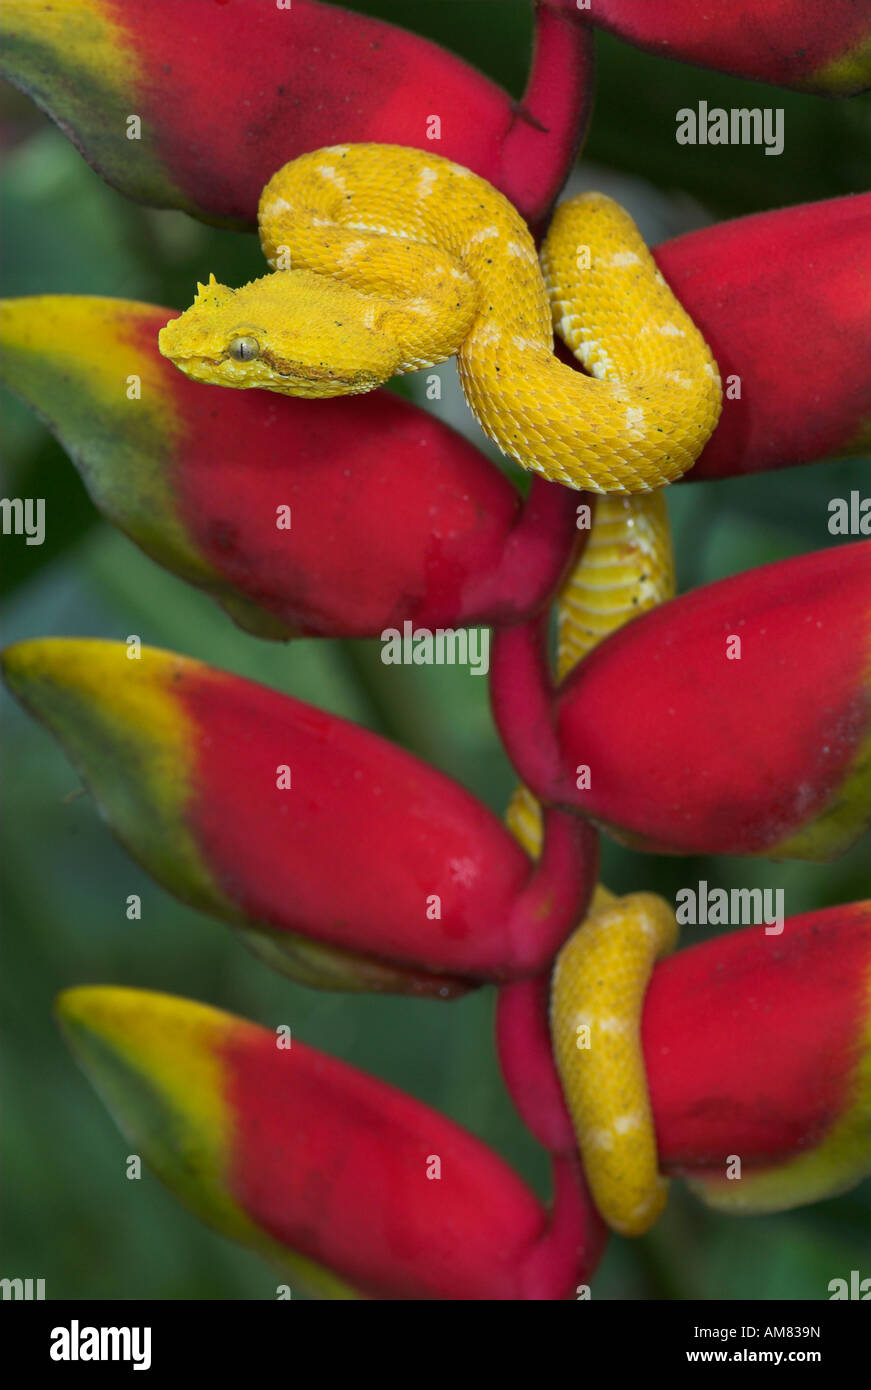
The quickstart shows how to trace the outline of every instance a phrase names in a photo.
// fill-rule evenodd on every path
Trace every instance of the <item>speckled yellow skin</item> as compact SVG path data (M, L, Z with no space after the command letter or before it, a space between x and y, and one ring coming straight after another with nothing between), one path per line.
M563 587L557 606L558 630L557 674L561 680L599 641L633 618L674 596L676 587L673 550L666 501L661 491L647 494L604 496L596 500L592 531L578 563Z
M160 350L196 380L238 387L260 387L308 397L368 391L392 376L456 357L466 400L487 435L516 462L572 487L605 492L640 492L663 486L689 470L718 420L721 398L718 372L702 336L670 292L629 216L614 201L595 193L572 199L558 210L542 251L542 268L525 222L503 195L470 171L434 154L393 145L361 144L329 147L302 156L279 169L263 190L259 213L261 243L273 273L236 291L210 284L190 310L161 330ZM553 318L591 375L585 376L554 357L549 286L553 297ZM261 349L255 361L238 363L227 355L230 341L253 336Z
M635 893L591 914L562 948L554 970L551 1000L551 1034L555 1060L569 1105L590 1190L599 1211L613 1230L628 1236L642 1235L656 1221L666 1203L667 1183L658 1173L657 1148L640 1038L641 1015L646 987L656 960L673 949L678 936L675 915L662 899L650 893Z

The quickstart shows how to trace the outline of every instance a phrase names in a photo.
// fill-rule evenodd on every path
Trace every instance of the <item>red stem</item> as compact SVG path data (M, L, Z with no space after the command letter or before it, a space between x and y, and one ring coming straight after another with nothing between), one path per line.
M516 524L508 536L498 565L482 574L479 583L469 586L464 605L465 612L487 615L490 623L500 626L524 620L549 603L574 562L578 545L585 537L576 527L577 497L585 497L535 474Z
M587 1188L580 1162L573 1156L552 1158L552 1174L554 1193L550 1219L544 1232L524 1263L521 1277L524 1300L560 1300L573 1296L579 1283L588 1283L596 1270L607 1242L608 1232L593 1204Z
M588 127L593 95L593 40L591 32L580 20L576 11L558 11L543 3L536 3L534 48L526 89L503 143L500 188L513 203L523 208L527 221L534 227L547 217L560 190L553 183L554 166L562 166L568 174Z
M490 694L492 710L500 737L518 774L542 801L569 800L554 722L553 687L547 652L549 613L545 611L524 623L494 630L491 652L490 675Z
M576 1140L552 1056L548 1012L552 962L545 970L536 977L517 981L502 987L498 991L495 1026L498 1057L505 1085L521 1120L541 1145L550 1155L576 1153Z
M584 915L596 883L599 861L599 844L597 832L587 821L566 812L550 808L544 812L544 838L541 856L514 905L507 923L508 957L511 967L526 974L546 968L567 937Z

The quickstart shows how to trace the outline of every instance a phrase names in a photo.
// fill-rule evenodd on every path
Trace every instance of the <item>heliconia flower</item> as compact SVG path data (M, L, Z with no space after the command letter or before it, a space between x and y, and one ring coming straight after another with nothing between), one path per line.
M574 11L551 5L535 7L536 45L527 90L519 103L466 63L435 44L395 26L314 0L251 0L226 4L209 0L63 0L5 0L2 17L3 73L42 106L106 180L130 197L157 206L177 207L208 221L253 226L260 192L277 168L304 152L337 142L381 141L433 150L468 167L498 186L533 223L544 216L565 178L589 117L592 83L591 36Z
M871 445L871 194L862 194L736 219L663 243L653 252L663 274L711 347L723 380L724 398L719 424L686 480L733 476L866 451Z
M871 17L866 6L853 0L741 0L718 0L700 5L697 0L609 0L561 0L567 9L580 8L589 12L589 21L654 54L789 88L837 96L852 95L871 87Z
M687 1178L694 1192L710 1205L733 1212L782 1211L848 1190L871 1173L871 900L787 918L778 934L753 926L677 952L656 965L645 997L641 1035L662 1173ZM524 1121L551 1154L573 1154L575 1138L553 1060L548 1029L549 977L503 987L499 999L498 1040L503 1074Z
M559 582L578 538L572 494L539 479L523 510L515 490L483 454L433 416L388 392L313 403L265 392L219 391L191 382L157 351L157 335L167 310L130 301L74 296L39 296L6 301L0 308L4 380L45 419L77 465L96 507L156 561L211 594L242 627L264 636L317 635L376 636L407 621L426 628L505 621L542 607Z
M294 1288L330 1298L538 1300L573 1297L578 1282L590 1279L604 1246L604 1233L573 1160L561 1159L554 1164L555 1201L550 1214L500 1157L470 1133L406 1094L297 1041L199 1003L147 991L97 986L67 990L58 999L57 1014L65 1036L122 1129L168 1187L200 1216L228 1236L254 1247L294 1280Z
M698 589L640 616L595 647L551 696L539 622L495 634L491 667L494 713L517 771L540 800L578 810L625 843L662 853L758 854L771 858L830 859L845 851L871 824L871 542L859 542L759 568Z
M272 690L170 653L113 642L39 638L8 648L2 661L6 682L18 699L56 735L92 791L105 819L132 854L173 894L238 927L254 949L283 971L328 987L397 990L448 997L485 978L509 978L540 971L582 914L596 879L596 834L578 818L554 811L547 818L543 854L534 865L494 814L458 784L379 736Z

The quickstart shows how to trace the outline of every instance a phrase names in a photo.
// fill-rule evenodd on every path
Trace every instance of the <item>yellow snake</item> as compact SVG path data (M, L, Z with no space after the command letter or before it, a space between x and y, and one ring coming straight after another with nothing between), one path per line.
M160 331L159 350L196 381L318 398L369 391L392 377L456 357L466 401L488 437L518 464L572 487L602 492L645 492L671 482L690 469L717 422L721 405L720 376L704 339L668 288L629 214L604 195L587 192L558 207L539 257L525 222L504 196L472 172L435 154L393 145L361 144L325 147L289 162L271 178L260 197L260 241L273 272L236 290L210 280L187 311ZM571 369L553 355L553 324L589 374Z
M550 1020L554 1056L593 1199L607 1224L623 1235L639 1236L652 1227L665 1205L668 1186L659 1174L655 1133L640 1034L644 994L655 961L677 944L677 925L673 909L660 897L643 891L618 898L599 883L587 916L559 952L552 977ZM596 643L631 619L675 594L675 576L668 515L663 494L597 498L592 532L576 568L567 580L558 602L558 674L563 677ZM541 854L542 830L540 805L526 787L516 789L505 816L512 833L534 858Z
M667 1200L667 1183L659 1174L655 1131L639 1030L645 992L655 961L677 944L677 925L673 909L657 895L641 892L618 898L599 883L587 916L559 952L552 977L550 1017L552 1048L593 1200L609 1227L626 1236L642 1235L655 1223ZM668 513L663 492L602 497L596 498L592 531L576 566L558 598L557 675L561 679L603 638L637 616L674 595L676 584ZM541 807L526 787L516 788L505 817L516 838L534 858L541 852Z
M705 341L668 288L629 215L610 199L591 192L558 207L539 255L525 224L503 195L469 171L437 156L392 145L331 146L298 158L279 170L264 188L260 204L260 241L273 272L237 290L216 283L200 285L194 305L160 332L159 349L192 379L208 383L318 398L369 391L392 377L455 357L467 403L490 440L519 464L572 487L613 495L597 498L593 533L560 597L558 674L561 678L603 636L675 591L667 511L657 489L689 470L718 421L721 403L719 373ZM659 897L640 892L618 900L600 884L587 917L560 952L554 971L551 1013L554 1052L594 1200L612 1228L634 1236L649 1228L664 1206L666 1185L660 1176L639 1031L644 992L655 959L676 944L674 913ZM531 855L540 852L540 810L530 792L520 787L509 808L507 822ZM553 356L553 326L588 373L575 372Z

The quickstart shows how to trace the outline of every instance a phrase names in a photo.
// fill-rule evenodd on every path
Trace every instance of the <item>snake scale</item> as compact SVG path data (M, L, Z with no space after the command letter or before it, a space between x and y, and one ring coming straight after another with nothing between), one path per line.
M370 391L394 376L456 358L465 399L484 432L507 457L569 487L600 493L592 535L559 598L558 677L563 677L603 636L675 592L668 516L659 489L690 469L719 420L720 376L707 344L666 284L631 217L601 193L580 194L557 207L539 254L524 222L504 196L472 172L434 154L392 145L327 146L279 168L261 193L259 237L272 272L236 290L214 281L199 286L195 303L160 332L159 350L195 381L316 398ZM643 993L655 960L676 944L675 917L663 900L644 892L618 898L599 885L589 912L556 959L550 1017L554 1053L594 1201L614 1229L634 1236L648 1229L664 1206L666 1184L660 1176L640 1038ZM528 790L519 787L506 816L511 829L532 855L540 851L540 810ZM576 372L553 356L554 328L584 369Z

